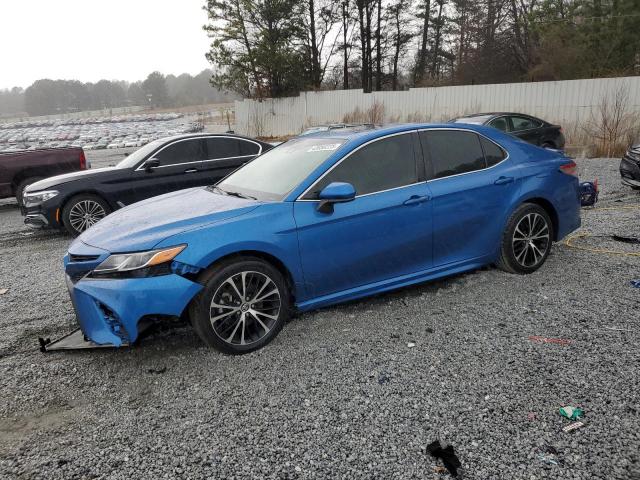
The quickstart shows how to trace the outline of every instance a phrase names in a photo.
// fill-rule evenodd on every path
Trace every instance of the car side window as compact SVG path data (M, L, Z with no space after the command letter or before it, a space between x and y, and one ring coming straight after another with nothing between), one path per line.
M500 147L496 144L489 140L481 136L480 135L480 140L484 153L487 165L488 168L499 163L506 158L506 152Z
M419 132L423 147L428 153L433 169L433 178L441 178L453 175L475 171L486 167L485 159L478 135L472 132L448 130L432 130Z
M489 124L488 125L499 130L504 131L508 131L508 123L506 117L499 117L489 122Z
M518 131L526 130L540 127L542 123L537 120L529 117L525 117L511 116L511 119L513 127L513 131L517 132Z
M418 182L418 177L411 133L382 138L373 142L361 148L347 157L312 187L311 191L306 195L304 199L317 199L321 190L332 182L344 182L351 183L354 187L358 196L413 184Z
M203 142L199 139L190 139L176 142L170 145L153 155L153 157L159 160L161 166L168 166L177 164L201 161L205 158L205 154Z
M259 146L254 143L239 139L234 138L216 137L206 138L209 160L221 159L244 156L257 155L259 151Z

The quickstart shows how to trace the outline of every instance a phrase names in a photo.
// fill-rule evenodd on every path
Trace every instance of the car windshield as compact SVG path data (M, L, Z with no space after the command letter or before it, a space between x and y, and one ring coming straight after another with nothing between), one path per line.
M141 148L135 151L129 155L124 159L116 165L116 168L120 168L124 169L128 168L132 168L135 166L143 159L157 148L163 144L166 141L161 139L149 143Z
M281 200L298 185L316 168L344 143L345 139L329 138L296 138L286 142L258 157L220 182L216 187L224 192L264 200Z

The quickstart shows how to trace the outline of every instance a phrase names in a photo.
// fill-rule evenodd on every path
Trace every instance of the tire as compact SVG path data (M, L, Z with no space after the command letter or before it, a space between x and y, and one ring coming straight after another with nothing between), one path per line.
M77 236L106 216L111 213L111 209L106 201L102 198L94 194L79 194L67 201L62 211L62 222L66 230L73 236Z
M262 348L274 339L290 316L290 293L283 275L275 267L259 258L251 257L236 257L212 267L199 279L204 288L191 303L189 309L190 319L194 329L204 343L224 353L236 355L248 353ZM263 300L254 304L256 298Z
M23 207L23 193L27 186L40 180L44 179L44 177L32 177L24 180L18 184L15 194L18 206Z
M543 265L550 251L553 237L554 237L553 224L547 212L537 204L525 203L518 207L509 219L502 236L499 258L495 266L509 273L526 274L534 272Z

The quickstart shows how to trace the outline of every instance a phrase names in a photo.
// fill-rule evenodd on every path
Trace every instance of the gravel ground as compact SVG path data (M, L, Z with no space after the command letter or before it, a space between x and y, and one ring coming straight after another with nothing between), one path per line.
M275 341L263 350L241 357L226 356L204 347L188 326L177 326L157 331L132 349L43 354L37 349L37 336L54 338L69 331L74 318L63 280L61 260L70 239L59 234L27 231L13 202L0 203L0 289L9 288L0 300L0 478L449 478L433 470L440 464L428 455L425 446L436 439L454 446L468 479L640 479L640 388L638 336L640 290L632 288L629 280L640 277L640 257L598 254L557 244L542 270L526 277L512 275L490 268L352 303L301 315L290 322ZM639 209L618 207L640 206L640 196L619 184L618 160L579 160L582 179L600 178L602 207L619 209L584 211L582 231L597 235L639 235ZM558 407L569 404L585 409L585 426L569 434L560 430L570 422L558 415ZM640 252L638 245L615 242L604 236L577 240L576 246ZM94 167L116 161L120 152L90 152ZM568 340L567 344L533 342L530 335Z

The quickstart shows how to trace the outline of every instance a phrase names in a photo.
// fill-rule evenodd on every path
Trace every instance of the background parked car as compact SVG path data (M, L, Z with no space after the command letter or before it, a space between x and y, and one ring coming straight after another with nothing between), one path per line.
M129 155L116 166L57 176L32 184L25 191L24 214L26 224L35 227L64 228L73 235L78 235L114 210L147 198L181 189L212 184L261 153L273 147L269 144L240 136L211 134L187 134L160 139L150 143Z
M640 143L636 143L630 147L623 157L620 164L620 171L623 184L627 185L636 190L640 190Z
M15 196L19 204L22 205L22 195L26 186L44 178L64 173L85 170L87 166L84 151L80 148L68 148L66 149L46 149L0 153L0 198Z
M500 112L501 113L483 113L468 115L450 120L454 123L464 123L471 124L486 125L516 136L530 143L546 148L559 149L563 149L565 145L565 140L561 126L554 125L541 119L524 114Z

